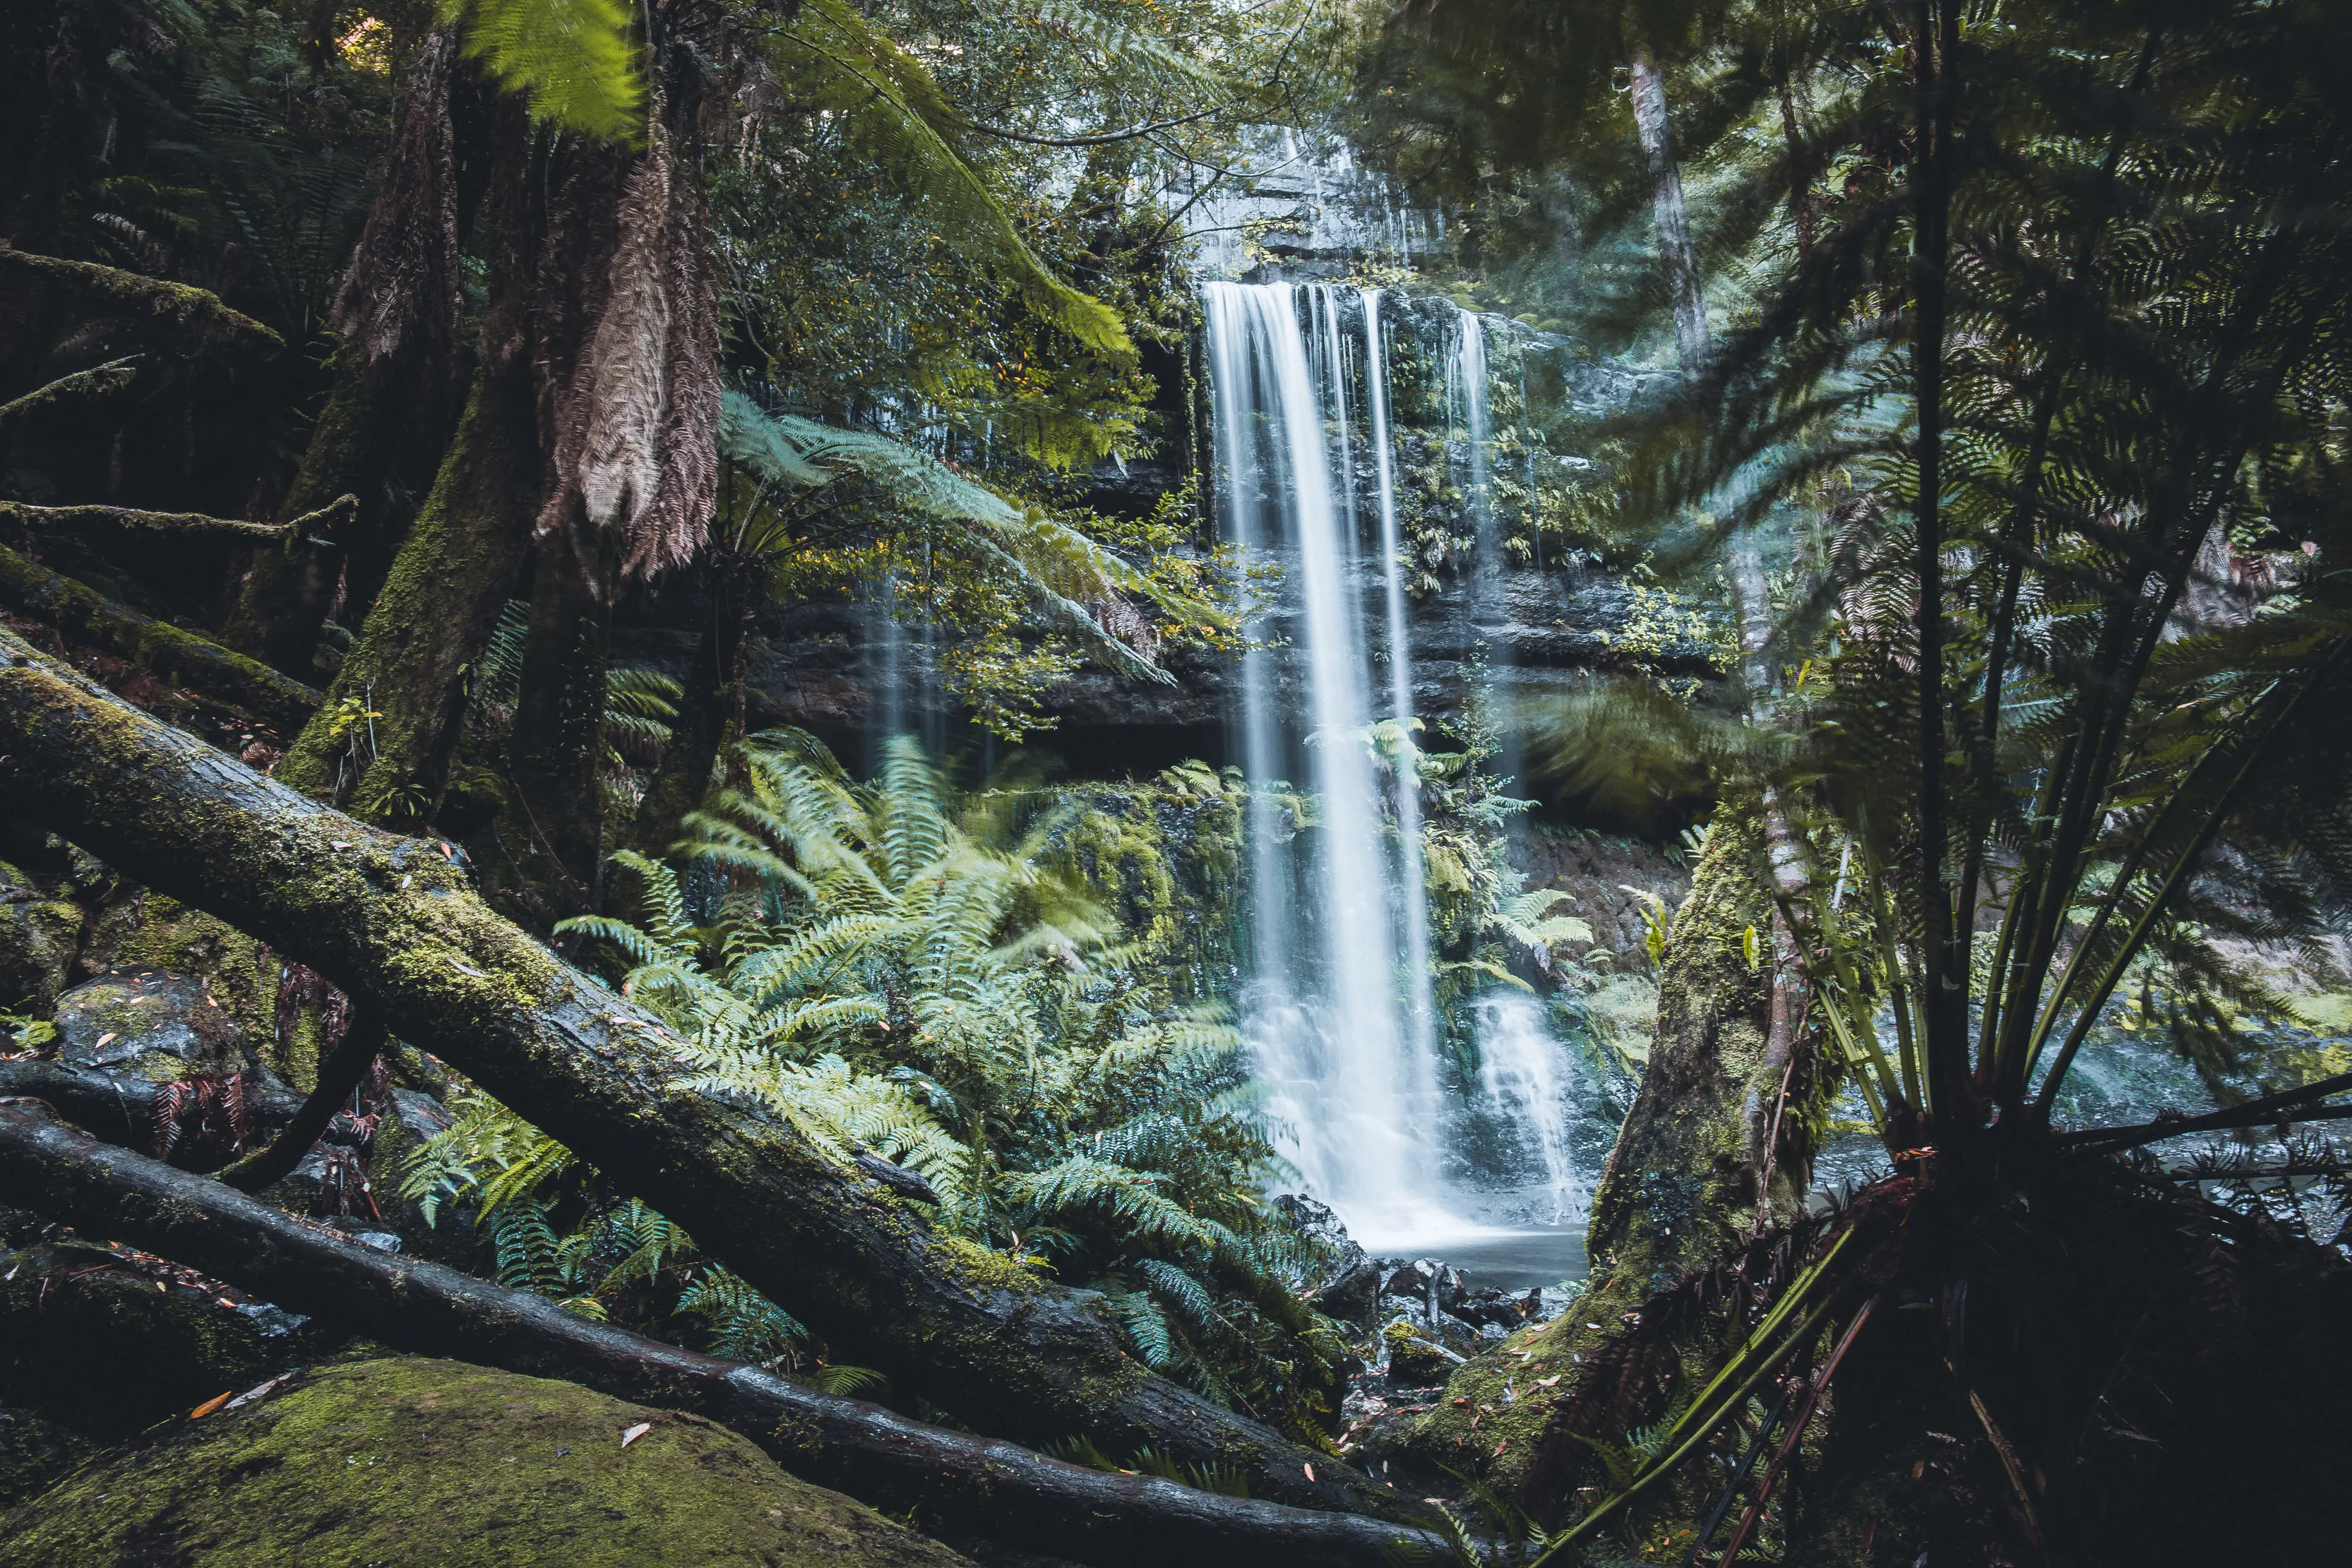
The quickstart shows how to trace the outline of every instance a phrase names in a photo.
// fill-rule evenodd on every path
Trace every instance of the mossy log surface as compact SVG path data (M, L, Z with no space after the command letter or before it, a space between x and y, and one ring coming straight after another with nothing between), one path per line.
M162 512L103 505L46 507L0 500L0 516L29 528L111 528L143 533L179 537L205 536L282 545L297 535L332 528L355 503L355 497L345 497L330 506L287 522L277 524L213 517L205 514Z
M108 653L134 662L161 678L231 705L288 737L298 734L320 703L320 692L202 636L149 616L0 546L0 601Z
M190 1568L326 1568L377 1563L415 1568L969 1568L966 1558L845 1499L792 1479L735 1435L703 1420L635 1406L567 1385L437 1360L397 1358L353 1363L303 1375L238 1408L171 1424L146 1441L79 1473L0 1521L0 1559L24 1563L176 1564ZM621 1435L641 1425L650 1428L625 1448Z
M1168 1481L1072 1466L1013 1446L923 1425L865 1402L815 1393L758 1368L666 1345L437 1264L373 1250L206 1179L89 1139L33 1105L0 1105L0 1195L89 1232L123 1239L295 1308L410 1350L458 1356L530 1375L559 1376L614 1395L718 1418L753 1437L792 1472L894 1510L912 1508L930 1525L1085 1560L1178 1567L1213 1559L1234 1568L1307 1568L1384 1563L1402 1541L1431 1545L1418 1532L1352 1514L1312 1511L1194 1490Z
M184 346L195 349L238 347L272 352L284 347L282 337L263 323L229 308L211 291L98 264L21 252L0 243L0 276L13 289L41 284L70 291L119 309L131 308L169 330Z
M118 1075L53 1061L0 1060L0 1102L20 1097L44 1101L76 1125L112 1144L137 1148L152 1146L158 1101L165 1086L155 1079L130 1074ZM271 1137L289 1124L305 1103L298 1096L264 1080L247 1086L247 1103L257 1134ZM200 1144L191 1140L178 1155L181 1161L193 1164L203 1158Z
M439 843L375 831L156 720L9 633L0 632L0 792L62 837L249 932L382 1009L395 1036L434 1051L692 1232L711 1253L800 1316L845 1356L879 1367L971 1423L1034 1444L1085 1433L1112 1454L1139 1450L1239 1469L1257 1495L1307 1507L1392 1511L1393 1498L1329 1458L1155 1375L1128 1354L1099 1295L1058 1288L1041 1273L936 1228L916 1204L826 1155L791 1125L695 1091L680 1041L655 1017L568 966L486 905Z

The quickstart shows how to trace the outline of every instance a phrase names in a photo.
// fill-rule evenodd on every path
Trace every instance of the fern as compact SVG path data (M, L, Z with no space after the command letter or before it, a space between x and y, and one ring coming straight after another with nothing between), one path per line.
M633 36L633 11L621 0L444 0L439 13L444 25L461 25L465 54L478 60L504 89L524 97L533 120L600 140L635 143L641 133L647 89L639 64L640 48Z

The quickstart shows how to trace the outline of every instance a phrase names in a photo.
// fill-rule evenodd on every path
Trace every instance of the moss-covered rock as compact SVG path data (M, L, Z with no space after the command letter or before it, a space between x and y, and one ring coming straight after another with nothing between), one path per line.
M0 1405L0 1514L46 1490L94 1450L94 1445L70 1430L32 1410Z
M143 1258L76 1240L0 1253L0 1404L31 1409L100 1440L115 1441L228 1389L242 1388L299 1362L314 1360L338 1343L310 1319L243 1298L242 1292L201 1288L188 1271L152 1266Z
M260 1065L234 1019L215 1003L200 980L158 970L140 969L102 976L63 995L55 1007L60 1060L72 1065L169 1082L194 1076L253 1071Z
M790 1478L751 1443L708 1421L629 1404L568 1385L423 1358L351 1364L304 1376L243 1408L188 1422L87 1470L0 1520L0 1561L86 1565L166 1563L223 1568L396 1563L405 1568L582 1568L734 1564L769 1568L954 1568L967 1560L843 1497ZM624 1434L643 1423L651 1429L625 1448Z
M45 1016L65 988L77 954L83 915L64 883L5 861L0 861L0 1009Z
M163 894L131 887L106 903L90 922L82 959L85 973L142 969L165 971L200 981L210 1003L227 1013L247 1040L258 1046L274 1036L280 964L264 945L212 915Z

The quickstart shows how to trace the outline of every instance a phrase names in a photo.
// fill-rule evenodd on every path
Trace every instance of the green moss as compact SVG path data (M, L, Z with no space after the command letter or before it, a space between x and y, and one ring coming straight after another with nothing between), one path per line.
M318 715L306 726L276 770L278 778L313 795L340 794L353 813L373 821L413 823L428 820L439 802L467 678L524 562L541 467L527 376L492 374L480 372L430 492Z
M249 1042L257 1046L274 1038L278 964L263 944L213 916L162 894L149 893L136 901L137 916L121 934L107 959L111 967L160 969L201 979L212 999L234 1019Z
M329 1369L242 1410L177 1424L158 1439L79 1474L0 1521L0 1558L27 1563L122 1563L168 1562L192 1568L317 1568L323 1564L399 1563L404 1568L656 1567L665 1564L743 1564L747 1568L952 1568L964 1559L845 1498L792 1479L744 1439L708 1421L627 1404L567 1384L420 1359L373 1361ZM652 1428L625 1449L622 1434L643 1423Z
M64 988L76 956L83 919L83 911L55 884L6 862L0 862L0 1011L18 1011L45 1017Z
M66 635L136 664L163 679L198 691L244 711L265 727L288 735L300 728L319 704L318 692L201 635L154 619L0 546L0 600L58 628Z
M216 295L201 288L92 263L30 254L0 246L0 273L14 271L20 285L29 274L119 307L129 306L173 329L190 346L211 347L238 342L273 350L285 346L279 335L261 322L226 307Z

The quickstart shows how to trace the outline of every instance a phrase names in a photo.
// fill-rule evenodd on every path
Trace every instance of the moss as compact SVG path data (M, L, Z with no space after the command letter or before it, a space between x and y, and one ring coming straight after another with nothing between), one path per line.
M440 800L467 677L523 566L541 466L527 375L479 373L429 494L321 707L282 759L276 775L297 789L344 798L353 814L373 821L413 823L428 821Z
M0 1522L0 1558L97 1564L168 1562L194 1568L317 1568L320 1563L654 1568L663 1564L755 1564L764 1568L951 1568L965 1559L843 1497L790 1478L744 1439L708 1421L627 1404L565 1384L424 1359L365 1362L327 1370L241 1410L176 1425L160 1438L81 1473ZM652 1429L625 1449L622 1434L643 1423Z
M320 700L318 692L201 635L154 619L0 546L0 600L106 653L136 664L163 679L205 694L240 709L278 734L293 734L310 716Z
M104 960L110 967L160 969L201 979L211 1000L232 1017L250 1043L274 1039L278 965L264 945L215 917L162 894L149 893L134 901L135 917L120 934Z
M20 1011L46 1017L64 988L76 957L84 912L58 884L7 862L0 861L0 1011Z
M172 328L193 347L214 347L237 343L273 350L285 346L279 335L261 322L226 307L216 295L201 288L91 263L29 254L0 246L0 273L15 271L21 285L28 273L86 295L93 295L116 307L131 306L144 311L151 319Z
M95 1450L93 1444L34 1411L0 1405L0 1514L42 1491Z

